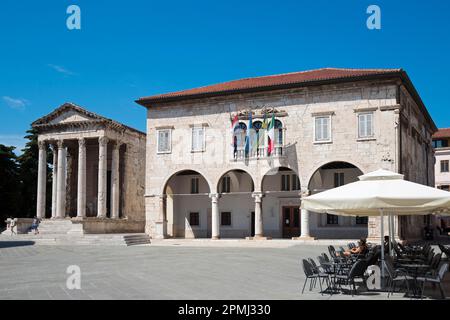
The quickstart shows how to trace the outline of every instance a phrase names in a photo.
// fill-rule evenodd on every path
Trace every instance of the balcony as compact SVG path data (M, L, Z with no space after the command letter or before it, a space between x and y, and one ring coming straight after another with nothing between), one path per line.
M269 157L267 154L267 147L261 147L250 150L249 154L246 156L244 148L236 148L238 149L234 152L233 159L235 161L243 161L247 159L255 160L256 159L265 159L271 157L283 157L284 155L284 149L285 147L281 145L275 145L274 151Z

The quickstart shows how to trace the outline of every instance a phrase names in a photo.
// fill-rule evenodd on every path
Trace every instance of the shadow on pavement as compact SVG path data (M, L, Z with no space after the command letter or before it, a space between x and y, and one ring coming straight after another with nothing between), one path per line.
M36 243L33 241L0 241L0 249L5 248L17 247L28 246L34 245Z

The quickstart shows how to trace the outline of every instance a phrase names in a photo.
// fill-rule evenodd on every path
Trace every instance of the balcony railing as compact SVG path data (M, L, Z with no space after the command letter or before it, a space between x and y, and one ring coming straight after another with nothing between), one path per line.
M239 161L247 159L261 159L269 157L280 157L284 155L284 146L280 145L275 145L274 152L270 155L268 155L267 151L267 147L261 147L253 149L249 151L248 155L246 155L245 151L246 150L242 148L238 148L234 153L233 158L235 161Z

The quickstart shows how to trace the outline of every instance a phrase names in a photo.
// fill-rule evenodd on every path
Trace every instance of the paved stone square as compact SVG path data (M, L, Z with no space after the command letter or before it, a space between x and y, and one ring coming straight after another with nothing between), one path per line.
M327 249L324 245L298 245L282 248L248 247L192 247L174 244L161 246L150 245L129 247L119 246L63 246L31 245L27 242L7 241L0 241L0 299L351 299L351 295L319 295L317 291L301 293L304 277L299 262L303 257L315 257ZM65 286L68 276L66 272L68 265L78 265L81 269L81 290L70 290ZM355 299L387 299L386 293L374 293L359 294ZM392 299L403 298L403 294L396 294Z

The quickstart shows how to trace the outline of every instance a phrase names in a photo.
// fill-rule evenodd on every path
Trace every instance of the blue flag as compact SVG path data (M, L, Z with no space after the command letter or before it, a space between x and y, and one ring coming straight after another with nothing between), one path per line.
M252 113L250 110L249 115L249 122L245 139L245 155L248 156L250 151L252 142L251 141L252 122Z

